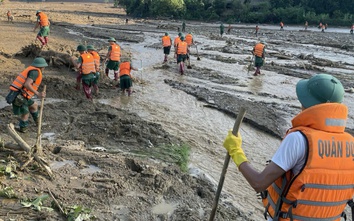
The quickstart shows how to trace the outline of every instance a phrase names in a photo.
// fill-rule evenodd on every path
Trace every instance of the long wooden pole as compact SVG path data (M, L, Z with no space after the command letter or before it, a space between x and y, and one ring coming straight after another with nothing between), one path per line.
M228 152L225 157L224 163L222 171L218 185L211 213L209 220L209 221L213 221L215 216L221 192L225 178L230 159L230 156ZM244 117L246 113L246 109L242 107L241 107L238 114L232 131L233 135L237 136L240 126Z
M43 154L43 150L41 144L41 131L42 121L43 111L44 101L44 97L42 97L41 102L39 117L39 120L37 134L37 139L36 146L38 155L41 156ZM46 85L44 85L43 93L44 92L46 91Z

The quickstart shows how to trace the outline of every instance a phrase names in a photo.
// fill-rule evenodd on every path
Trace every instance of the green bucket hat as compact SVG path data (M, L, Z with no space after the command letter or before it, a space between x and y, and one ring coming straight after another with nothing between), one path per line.
M180 40L184 41L185 39L185 37L184 36L180 36Z
M112 37L110 38L109 38L108 42L116 42L116 39Z
M87 48L87 50L96 50L93 45L88 45Z
M296 93L298 98L300 102L304 108L308 108L315 105L323 103L342 103L344 96L344 88L340 81L336 78L331 75L327 74L318 74L306 80L301 80L297 83L296 88Z
M83 45L78 45L77 50L78 51L86 51L86 47Z
M165 36L168 36L168 34L169 33L165 32Z
M38 10L36 11L36 15L42 11Z
M38 58L35 58L31 64L31 66L38 67L47 67L48 65L45 59L41 57L36 57Z

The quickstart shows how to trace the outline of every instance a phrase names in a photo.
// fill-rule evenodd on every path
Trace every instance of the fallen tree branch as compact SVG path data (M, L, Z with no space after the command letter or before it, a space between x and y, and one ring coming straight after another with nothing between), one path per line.
M56 199L48 187L48 191L54 202L57 206L62 214L66 216L65 212L64 211L57 200Z
M9 125L8 123L7 129L10 135L19 145L22 149L28 153L30 153L31 149L31 147L19 136L15 130L14 126L11 122Z

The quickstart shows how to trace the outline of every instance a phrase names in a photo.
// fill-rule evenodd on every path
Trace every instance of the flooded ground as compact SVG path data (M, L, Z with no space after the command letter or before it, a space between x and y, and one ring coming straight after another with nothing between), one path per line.
M52 144L56 140L83 140L85 148L101 146L109 151L126 154L130 152L167 143L185 142L192 147L189 168L190 175L202 181L193 189L194 182L182 176L187 189L192 185L192 191L203 189L203 194L197 194L206 201L190 198L179 192L174 194L169 190L167 194L156 196L152 201L146 194L145 187L139 186L140 191L123 193L127 183L118 181L120 187L119 194L125 197L133 196L136 198L128 205L113 205L108 209L122 220L198 220L207 220L226 152L222 146L222 142L228 131L232 127L240 107L245 107L247 112L241 131L245 153L254 167L261 170L274 153L290 124L291 119L300 111L300 103L296 100L295 85L300 79L309 77L317 73L330 73L339 78L348 91L353 87L354 39L345 28L329 28L324 34L312 26L307 32L300 31L302 27L287 27L281 32L277 26L261 25L259 37L254 36L254 25L235 24L230 35L218 36L218 25L195 22L187 23L187 31L193 33L201 60L197 60L197 50L193 47L191 51L191 67L183 76L179 75L175 61L171 54L167 63L162 65L163 55L160 40L164 32L168 32L173 39L176 35L179 23L159 20L139 20L131 19L129 24L125 26L123 17L112 16L112 9L103 4L72 5L66 10L49 4L33 5L32 12L39 8L46 9L53 18L53 43L50 50L58 51L62 48L72 53L79 43L93 44L103 56L107 51L107 39L114 36L126 54L132 54L133 65L142 70L131 73L138 79L133 87L135 93L130 97L120 95L117 90L112 90L109 80L103 79L101 83L101 93L94 100L94 106L87 105L82 93L73 89L75 73L63 66L59 69L49 68L49 77L44 81L53 89L48 91L48 101L55 100L47 105L45 115L47 122L43 129L46 133L47 138ZM263 208L255 193L237 170L235 165L231 162L224 185L218 220L263 220ZM253 76L254 69L247 71L252 59L251 50L258 40L266 41L266 63L260 76ZM79 167L77 173L107 173L107 169L91 159L85 162L86 168ZM353 132L353 94L346 93L344 102L349 108L348 132ZM71 159L58 162L53 158L53 168L65 170L71 165L82 165ZM1 58L11 69L16 64L29 63L32 59L19 57L13 59ZM4 23L10 30L16 30L16 33L27 33L29 24L23 20L14 28ZM9 107L0 103L3 113L2 122L8 122L8 118L14 120ZM143 216L145 210L137 212L139 199L147 200L146 207L150 207L148 215ZM12 55L20 50L19 46L8 47L0 45L5 54ZM196 206L189 205L193 212L186 219L187 210L182 204L189 200ZM11 76L4 74L1 85L5 87ZM31 44L32 38L26 36L22 44ZM87 114L93 116L89 123L85 121ZM1 95L6 97L6 89L1 89ZM94 8L99 8L102 12L93 13ZM168 178L161 182L171 184ZM122 165L132 165L126 160ZM176 195L180 196L183 200L177 200ZM113 196L118 190L112 189ZM166 189L163 185L156 189ZM136 172L135 167L129 166L132 170ZM121 176L130 177L122 172ZM150 184L148 180L142 184Z

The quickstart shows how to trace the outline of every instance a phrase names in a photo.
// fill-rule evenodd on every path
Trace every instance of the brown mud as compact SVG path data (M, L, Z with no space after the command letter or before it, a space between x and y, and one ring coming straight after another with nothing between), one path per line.
M157 20L129 19L129 24L125 24L124 10L112 8L110 4L86 3L35 3L5 2L4 6L16 13L13 25L8 23L3 15L0 22L2 27L0 49L0 97L4 100L11 82L17 74L30 64L36 55L44 56L51 65L46 69L42 85L47 85L47 97L44 107L42 132L44 153L54 172L54 180L50 180L43 171L33 162L22 171L18 168L28 160L25 153L4 149L0 153L2 167L11 164L16 177L11 179L7 173L1 177L1 189L13 189L16 198L8 199L1 194L0 218L4 220L67 220L57 209L53 212L39 211L21 206L21 200L32 200L50 190L65 209L79 205L91 210L91 215L97 220L158 220L208 220L216 187L205 179L183 172L179 166L181 159L177 153L189 142L168 132L160 123L147 121L130 111L104 104L117 97L119 92L111 87L116 83L102 77L99 94L94 96L94 103L88 102L82 92L75 89L75 73L68 61L69 56L78 55L75 51L77 44L93 44L103 57L107 51L107 39L113 36L120 42L124 42L123 56L132 56L130 44L142 43L151 37L147 33L155 37L167 32L176 32L178 25L173 22ZM209 61L210 65L199 65L195 59L196 51L192 50L192 69L188 69L184 80L179 80L167 74L176 73L175 63L172 59L165 65L158 64L147 70L150 74L160 70L167 73L165 78L159 79L172 87L194 96L208 107L214 108L233 116L240 105L248 109L245 121L254 127L277 138L281 138L289 126L289 120L301 110L294 96L272 90L264 91L250 88L268 77L280 82L274 88L294 85L298 79L306 78L318 72L331 72L342 81L347 90L353 87L353 76L347 73L353 71L352 61L317 57L315 47L323 47L341 56L353 56L353 36L338 33L284 32L262 29L261 38L267 40L267 60L263 70L265 75L254 77L252 68L247 74L247 67L251 62L251 49L260 38L255 37L252 29L232 28L232 35L217 36L217 26L194 22L188 27L189 31L201 38L196 39L201 59ZM225 201L220 201L216 220L259 220L262 215L258 206L253 203L244 206L258 208L245 210ZM52 22L49 48L40 51L33 32L35 12L38 8L47 11ZM12 114L11 106L3 106L0 115L1 138L8 142L13 142L5 130L8 123L17 124L17 117ZM30 145L34 145L37 131L31 118L31 130L23 137ZM233 70L238 75L226 74L220 69L224 65L234 65L242 68ZM160 39L146 43L143 47L160 49ZM134 83L140 86L149 86L149 82L136 78ZM256 198L255 193L238 185L237 191L248 192ZM131 98L123 95L119 101L129 103ZM348 122L348 131L353 132L354 123ZM52 206L49 198L43 205ZM227 194L222 194L222 198L227 198ZM312 51L306 50L308 45ZM256 157L254 162L260 162Z

